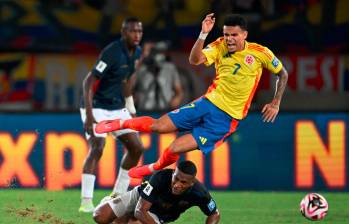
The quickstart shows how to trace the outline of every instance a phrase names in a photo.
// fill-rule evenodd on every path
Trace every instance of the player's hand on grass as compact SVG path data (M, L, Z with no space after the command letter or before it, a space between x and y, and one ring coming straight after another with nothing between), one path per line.
M262 110L263 118L263 122L274 122L277 115L279 111L279 107L280 101L274 99L271 103L265 105Z
M214 13L209 13L211 14L208 14L202 22L202 28L201 32L206 33L210 32L212 29L214 25L215 21Z

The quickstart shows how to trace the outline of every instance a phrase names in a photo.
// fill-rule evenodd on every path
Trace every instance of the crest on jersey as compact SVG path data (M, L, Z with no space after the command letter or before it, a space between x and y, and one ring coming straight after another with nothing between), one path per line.
M251 55L246 55L245 58L245 60L244 60L247 65L251 65L255 62L255 58Z

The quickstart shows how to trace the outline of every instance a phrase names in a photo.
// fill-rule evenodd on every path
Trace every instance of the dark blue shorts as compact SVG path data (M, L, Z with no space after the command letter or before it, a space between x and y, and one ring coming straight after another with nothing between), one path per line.
M169 112L168 115L172 121L179 131L190 131L198 144L198 148L205 154L211 151L218 146L223 143L225 139L231 135L236 129L238 125L239 121L235 119L217 107L207 99L202 97L197 100L182 107L173 111Z

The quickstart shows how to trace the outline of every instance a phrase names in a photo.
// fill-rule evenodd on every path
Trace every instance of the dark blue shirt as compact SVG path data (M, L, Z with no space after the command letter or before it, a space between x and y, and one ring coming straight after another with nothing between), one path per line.
M103 49L91 72L97 78L99 82L95 91L92 104L93 108L98 108L110 110L120 109L125 107L125 102L122 87L122 81L129 78L134 73L135 69L135 61L139 59L141 55L141 49L138 45L133 53L134 54L130 56L126 47L126 44L123 39L121 39L111 43Z
M198 206L205 215L209 216L216 212L217 207L215 202L204 185L197 181L195 183L192 187L182 194L180 195L176 195L172 194L171 184L172 176L174 170L170 169L166 169L160 171L156 173L150 178L149 183L143 183L138 190L142 198L152 203L152 205L149 211L155 214L159 219L161 223L174 221L179 218L180 214L184 212L191 207Z

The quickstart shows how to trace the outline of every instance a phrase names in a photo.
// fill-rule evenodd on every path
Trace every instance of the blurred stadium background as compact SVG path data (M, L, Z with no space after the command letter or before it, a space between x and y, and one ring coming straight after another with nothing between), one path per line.
M271 99L274 91L274 77L264 72L249 115L241 124L240 129L219 149L205 157L199 152L192 152L183 157L194 161L199 168L198 177L212 191L234 192L245 191L292 191L303 192L316 191L327 192L340 192L347 199L349 162L348 150L349 96L349 1L343 0L151 0L144 1L130 0L0 0L0 181L1 193L6 194L12 189L23 189L30 188L48 190L79 189L83 161L88 150L78 109L83 79L93 64L101 48L119 36L121 21L127 16L137 16L144 22L144 41L165 41L168 46L168 54L179 70L185 94L183 104L201 95L214 77L214 68L194 67L187 62L188 54L200 31L202 18L209 12L216 12L217 26L209 35L207 43L220 36L221 19L225 13L233 12L245 14L249 21L249 41L266 45L281 59L289 72L289 83L281 107L281 112L274 124L263 124L260 113L261 107ZM110 137L99 166L97 188L106 189L112 188L123 148ZM140 134L146 149L142 162L151 162L175 138L175 134L160 135ZM332 223L349 223L349 210L347 205L341 222L332 219ZM163 111L145 112L155 117L161 115ZM71 210L77 211L79 199L73 203ZM132 185L138 184L138 180L132 180ZM301 223L297 220L284 223ZM80 197L77 190L75 196Z

